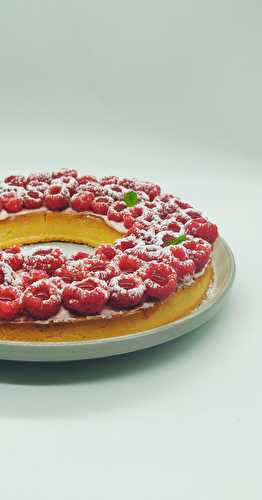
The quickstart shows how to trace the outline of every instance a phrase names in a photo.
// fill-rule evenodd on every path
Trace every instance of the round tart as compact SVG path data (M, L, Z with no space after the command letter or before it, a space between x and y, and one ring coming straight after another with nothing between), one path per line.
M148 330L176 320L188 314L201 304L213 279L212 256L213 245L218 235L217 226L190 205L174 195L161 193L160 187L153 183L111 176L98 179L92 175L81 176L74 170L63 170L59 172L7 177L0 185L0 339L28 341L60 341L87 340L117 336ZM30 256L23 248L24 244L60 241L80 243L89 246L67 257L59 247L38 247Z

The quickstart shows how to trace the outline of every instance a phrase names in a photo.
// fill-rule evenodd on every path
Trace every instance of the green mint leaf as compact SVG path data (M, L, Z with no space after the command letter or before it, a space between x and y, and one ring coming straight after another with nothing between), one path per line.
M138 201L138 197L136 192L132 191L128 191L130 192L126 192L124 196L124 200L126 204L128 207L132 207L136 205Z
M186 240L186 236L187 235L183 234L181 235L176 238L174 238L165 242L164 246L176 245L180 243L181 243Z

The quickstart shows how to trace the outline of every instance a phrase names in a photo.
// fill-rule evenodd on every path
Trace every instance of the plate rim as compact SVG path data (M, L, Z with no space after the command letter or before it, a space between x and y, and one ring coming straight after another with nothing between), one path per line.
M184 317L152 329L147 330L114 337L109 337L98 339L55 342L43 342L21 341L17 340L13 341L7 340L0 340L0 347L9 347L13 348L16 346L19 348L27 347L31 349L37 349L48 350L51 348L56 351L62 349L75 347L101 345L105 346L107 344L116 344L138 338L138 337L143 338L156 335L167 329L177 326L200 317L206 313L209 309L211 311L214 307L218 307L220 303L232 287L236 273L236 263L235 258L230 246L223 237L219 236L217 241L221 242L228 255L230 263L229 270L229 275L222 288L215 296L215 300L210 302L197 309L188 315Z

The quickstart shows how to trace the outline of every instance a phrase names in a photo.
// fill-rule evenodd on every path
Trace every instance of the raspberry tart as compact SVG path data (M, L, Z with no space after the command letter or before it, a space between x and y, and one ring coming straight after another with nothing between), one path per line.
M0 185L0 339L31 341L62 341L87 340L117 336L148 330L176 320L190 313L202 303L213 280L212 253L214 244L218 236L217 226L186 202L171 194L161 193L160 187L154 183L113 176L100 178L90 175L79 175L75 169L33 175L27 176L8 176ZM89 246L68 256L58 246L38 247L29 256L23 245L64 240Z

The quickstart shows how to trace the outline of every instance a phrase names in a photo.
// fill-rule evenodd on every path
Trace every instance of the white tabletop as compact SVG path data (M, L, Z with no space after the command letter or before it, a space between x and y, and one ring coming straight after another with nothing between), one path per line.
M103 360L57 364L29 364L0 361L0 499L7 500L255 500L261 500L261 378L262 374L261 293L261 129L261 9L258 2L184 2L84 2L77 0L72 3L59 1L52 3L30 2L13 7L7 1L0 32L1 61L0 130L1 134L0 163L1 175L72 166L83 172L129 176L159 182L164 190L176 193L201 209L216 223L235 254L237 267L236 281L225 305L214 319L199 329L167 344L145 351Z

